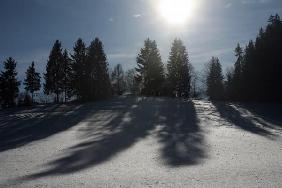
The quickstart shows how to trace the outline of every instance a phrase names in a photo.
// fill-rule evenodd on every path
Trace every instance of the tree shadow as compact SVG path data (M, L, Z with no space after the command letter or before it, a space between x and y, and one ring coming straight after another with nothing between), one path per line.
M160 113L161 114L160 127L158 131L159 140L163 145L162 152L163 158L166 164L171 166L194 165L200 163L202 159L207 157L205 148L203 131L199 125L194 105L192 101L177 101L176 104L174 100L167 100L163 106Z
M129 148L140 139L144 138L148 135L150 131L154 129L155 124L153 123L158 119L157 107L159 102L152 98L143 99L139 101L134 98L122 100L123 107L108 111L101 112L101 114L97 113L84 120L87 124L79 129L81 142L67 149L61 156L47 164L48 168L40 172L32 174L23 178L25 180L30 180L37 178L48 176L60 175L72 173L89 168L102 163L110 159L122 151Z
M178 101L174 99L150 98L131 98L120 100L121 105L109 110L101 110L83 120L84 126L79 126L79 138L81 141L77 144L65 150L54 160L43 166L43 170L24 177L21 180L31 180L48 176L62 175L77 172L97 165L107 161L121 152L129 148L139 140L144 138L155 131L159 137L160 141L163 145L162 158L166 160L168 164L173 166L182 165L189 165L198 163L205 155L203 147L203 136L201 130L198 125L194 106L192 102L188 102Z
M97 110L101 110L101 106L104 108L113 108L117 107L116 100L111 101L106 103L102 102L95 104L94 109L92 104L87 104L49 105L39 106L30 108L26 108L10 109L6 111L0 111L0 152L20 147L32 142L43 139L58 133L66 130L76 125L92 113Z
M249 114L249 116L250 116L265 126L272 128L282 128L282 107L281 103L259 103L261 104L253 103L247 103L243 104L240 104L237 106L245 110L245 112Z
M222 102L213 102L213 104L216 108L222 118L223 118L237 127L243 130L256 134L263 136L270 137L274 136L272 132L268 129L267 130L268 124L265 122L259 121L260 117L257 115L251 113L246 109L234 104Z

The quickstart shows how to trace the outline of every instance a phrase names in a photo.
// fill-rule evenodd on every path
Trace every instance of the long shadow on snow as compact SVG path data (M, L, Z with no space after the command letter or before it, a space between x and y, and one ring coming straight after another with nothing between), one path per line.
M157 108L159 102L152 98L147 98L138 102L132 99L122 102L127 105L123 108L106 112L88 117L85 121L88 124L80 130L81 134L80 137L83 141L69 148L62 154L63 156L47 164L48 168L42 171L23 178L26 180L31 180L35 178L73 173L82 170L92 167L108 160L120 152L130 147L137 141L147 136L150 130L154 129L154 121L156 121L158 116L156 108Z
M81 133L80 137L82 141L76 145L69 148L59 157L47 164L48 168L44 169L40 172L32 174L23 178L25 180L30 180L47 176L52 176L72 173L89 168L109 160L117 154L130 147L140 139L144 138L154 130L156 125L159 125L157 133L163 146L162 158L166 160L169 165L186 165L198 163L200 159L204 157L204 151L202 146L203 142L203 136L198 125L194 107L191 102L184 102L171 99L151 98L146 98L140 101L130 100L132 101L123 101L126 107L106 112L102 112L86 119L87 125L81 128Z
M105 109L112 109L118 107L119 104L117 100L112 100L109 102L99 102L94 104L68 105L50 105L42 106L31 108L21 108L13 110L1 111L0 114L0 152L20 147L32 142L43 139L58 133L66 130L76 125L87 117L87 116L95 111Z
M163 158L166 164L170 166L193 165L200 163L203 158L207 157L205 150L204 137L202 129L199 127L199 123L196 114L195 108L193 102L191 101L184 102L184 101L167 100L161 109L160 114L160 128L158 132L159 137L159 141L163 144L162 153Z
M282 107L281 103L250 103L252 102L248 103L242 104L237 105L241 108L242 108L248 113L252 114L254 120L255 120L267 127L274 128L282 128Z
M214 105L222 118L226 119L229 122L233 124L237 127L246 131L263 136L269 137L274 135L268 130L264 128L266 125L259 122L254 117L250 116L245 112L241 112L236 105L223 102L213 102Z

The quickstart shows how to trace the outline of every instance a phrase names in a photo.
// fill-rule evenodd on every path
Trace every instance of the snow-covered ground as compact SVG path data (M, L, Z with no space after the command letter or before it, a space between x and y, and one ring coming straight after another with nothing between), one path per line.
M183 101L179 99L157 98L136 98L131 97L114 99L110 101L79 105L63 105L41 106L31 109L20 109L0 112L0 187L282 187L282 113L280 105L266 104L241 104L213 103L206 101Z

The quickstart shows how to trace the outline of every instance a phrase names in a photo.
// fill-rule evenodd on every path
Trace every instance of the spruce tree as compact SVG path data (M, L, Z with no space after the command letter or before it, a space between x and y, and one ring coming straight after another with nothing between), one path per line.
M232 100L245 100L268 101L282 101L282 89L281 78L280 74L282 71L282 63L281 65L282 57L281 53L282 43L282 22L277 14L275 16L271 15L268 21L269 22L266 28L261 28L255 41L256 42L250 41L248 45L247 45L243 54L242 49L237 46L235 51L237 59L234 66L235 67L233 79L233 91L234 89Z
M137 94L138 89L138 85L136 81L136 70L134 69L130 69L126 71L125 76L126 86L126 90L132 94L135 94L133 95Z
M226 80L224 84L224 96L226 100L233 100L234 98L234 89L233 91L234 87L232 86L234 86L233 82L234 78L233 80L234 74L234 69L233 67L228 69L227 68L226 75Z
M223 98L223 78L221 65L218 58L213 56L209 63L209 69L206 82L207 86L207 95L209 96L210 100L222 100Z
M241 98L242 93L241 88L241 83L243 60L243 50L240 46L240 44L237 44L237 47L235 49L235 55L237 59L234 66L233 84L234 90L233 88L234 94L234 99L236 100L240 100Z
M40 82L41 76L40 78L40 73L36 72L34 62L32 62L31 66L29 66L26 72L26 77L24 81L25 89L26 91L31 93L32 104L34 101L34 92L39 91L41 86Z
M194 69L194 68L191 64L190 68L191 82L191 97L196 98L198 97L200 93L199 94L198 82L200 81L199 78L200 78L199 75L200 73Z
M255 78L258 76L256 76L256 72L255 53L255 47L253 42L251 39L245 49L243 62L242 69L241 86L242 90L241 92L242 98L240 99L245 100L250 100L255 97L255 93L252 92L255 90L257 90L256 86L256 82Z
M257 66L259 69L257 74L261 74L257 79L260 83L258 87L259 100L266 101L278 101L282 102L282 87L281 81L282 63L281 65L282 59L281 51L282 47L282 22L278 14L274 15L271 15L269 19L268 24L265 29L263 33L259 37L258 44L256 44L257 48L256 57L257 62Z
M125 81L124 72L122 67L121 64L117 64L114 68L114 70L113 70L111 75L112 85L113 89L116 94L121 95L124 93L125 89Z
M62 91L62 86L64 74L63 73L63 59L61 43L59 40L56 40L50 53L46 68L46 72L44 75L45 80L44 89L45 94L49 94L54 93L56 96L55 101L58 102L59 102L59 97Z
M98 100L108 98L112 95L112 89L109 76L108 68L108 64L105 52L104 51L102 42L97 38L95 38L95 40L91 42L90 46L88 48L87 58L87 62L86 64L87 70L86 74L88 78L87 87L88 85L89 91L86 97L90 100Z
M79 100L86 100L86 94L88 89L86 84L87 80L88 79L86 74L88 71L86 65L87 50L86 47L85 43L83 42L81 38L79 38L76 42L73 48L72 63L72 69L71 80L73 90L73 94L75 94Z
M137 74L136 76L136 80L139 84L141 94L152 96L157 96L161 95L163 87L163 83L165 78L164 71L164 67L161 58L160 53L157 47L156 41L153 41L149 39L148 39L144 41L144 46L145 47L141 48L140 52L137 57L137 65L136 70Z
M1 87L0 94L2 102L2 106L5 107L15 106L15 100L18 95L19 91L19 87L20 83L17 79L16 64L17 64L15 60L11 57L10 57L5 61L4 62L4 69L1 73L0 78L0 85Z
M72 82L72 63L68 53L66 49L65 49L63 53L63 75L62 86L61 90L62 89L64 93L65 102L67 102L68 98L70 98L71 97L73 93Z
M136 59L137 63L137 67L135 69L137 74L136 75L136 81L139 85L140 93L142 94L144 93L145 83L145 77L147 77L148 64L150 52L150 45L151 41L148 39L144 41L144 47L140 49L140 53L138 55Z
M190 93L190 87L191 77L190 72L191 66L189 62L188 52L180 39L175 39L172 44L172 45L167 66L168 76L169 91L172 96L187 97L189 97Z

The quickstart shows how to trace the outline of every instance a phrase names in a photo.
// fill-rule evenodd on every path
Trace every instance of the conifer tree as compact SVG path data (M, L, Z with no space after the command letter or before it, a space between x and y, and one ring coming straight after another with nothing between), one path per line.
M195 98L199 96L200 92L199 93L198 83L200 80L200 73L194 69L194 68L190 63L190 67L189 71L190 69L191 81L191 97Z
M278 14L274 15L271 15L269 19L268 24L263 33L259 35L259 38L256 45L256 63L257 71L256 75L260 75L256 79L257 89L257 93L259 96L259 100L266 101L282 101L282 87L281 81L282 63L281 65L282 60L282 56L281 52L282 46L282 22Z
M234 97L235 100L240 100L241 98L241 80L242 75L243 57L243 50L240 46L240 44L237 44L237 47L235 49L235 55L237 59L234 65L233 85Z
M190 87L191 77L190 73L191 73L190 69L191 66L189 62L188 52L180 39L175 39L172 44L172 45L167 66L168 75L167 78L168 78L169 90L170 94L174 96L185 97L189 97L190 93Z
M162 91L163 84L165 76L164 73L164 67L161 58L160 53L157 47L156 41L153 41L149 39L148 39L144 41L144 46L145 47L141 48L140 52L137 57L137 65L136 70L137 74L136 76L136 80L139 84L141 94L155 96L161 95Z
M4 62L4 69L1 73L0 78L0 89L1 87L0 94L1 98L3 107L8 107L16 105L15 100L18 95L19 91L19 87L20 83L17 79L16 64L17 64L15 60L11 57L10 57L5 61Z
M209 63L209 68L206 82L207 86L207 95L209 96L210 100L222 100L223 98L223 78L221 65L218 58L213 56Z
M45 80L44 89L45 94L49 94L54 93L56 96L55 101L58 102L59 102L59 97L62 91L62 86L64 74L63 73L63 59L61 43L59 40L56 40L52 49L50 53L46 68L46 72L44 75Z
M126 90L132 94L137 94L138 89L138 85L136 81L136 73L135 69L130 69L126 71L125 76L126 86Z
M63 90L64 94L65 102L67 102L67 99L71 97L73 92L72 83L72 67L71 60L68 53L66 49L65 49L63 53L63 59L62 63L63 73L62 87L61 89Z
M88 99L93 100L98 100L107 98L111 96L112 94L112 89L109 76L108 68L108 64L105 52L104 51L102 42L97 38L95 38L95 40L91 42L90 46L88 47L87 60L86 66L88 71L86 73L88 80L87 87L88 85L89 91L87 97Z
M281 78L280 74L282 71L282 57L281 53L282 45L282 23L279 16L277 15L271 15L268 21L269 22L265 29L261 28L257 37L256 38L255 42L251 41L248 44L245 49L245 53L243 55L243 51L238 45L235 51L237 59L235 63L234 68L235 68L231 87L233 91L231 99L234 100L245 100L268 101L282 101L282 89Z
M121 95L123 94L126 88L125 87L125 81L124 72L122 67L121 64L117 64L114 68L114 70L112 72L111 77L113 89L116 94Z
M31 98L33 104L34 101L34 92L39 91L41 86L40 82L41 76L40 78L40 73L36 72L34 62L32 62L31 66L29 66L26 72L26 77L24 81L25 89L27 91L31 93Z
M242 90L241 92L242 98L240 99L245 100L250 100L255 97L254 93L252 92L255 90L257 90L255 82L256 82L255 78L258 77L255 75L256 73L255 55L255 47L253 42L251 39L245 49L243 62L242 69L241 86Z
M87 71L86 63L87 51L85 43L83 42L81 38L79 38L76 42L73 48L72 63L72 72L71 76L73 92L77 97L80 100L86 100L86 94L88 89L86 84L87 80L87 78L86 74L88 70Z
M228 69L227 68L226 75L226 80L224 84L224 96L226 100L233 100L234 98L234 93L233 89L234 83L233 85L234 78L233 80L234 76L234 69L233 67Z

